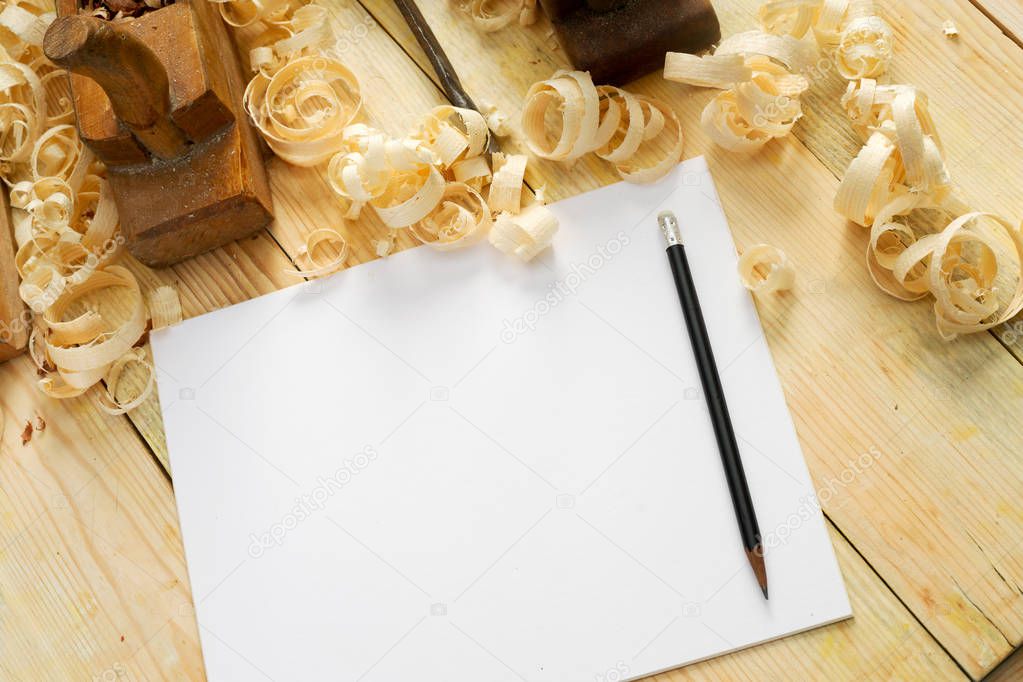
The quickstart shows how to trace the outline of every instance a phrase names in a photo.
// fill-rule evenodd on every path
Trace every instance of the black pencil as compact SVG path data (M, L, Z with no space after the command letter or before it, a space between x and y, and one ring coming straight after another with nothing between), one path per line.
M683 310L689 335L697 363L704 392L726 476L746 555L766 600L768 596L767 577L762 540L720 378L681 236L677 219L673 213L665 212L659 215L658 220L667 242L667 253Z

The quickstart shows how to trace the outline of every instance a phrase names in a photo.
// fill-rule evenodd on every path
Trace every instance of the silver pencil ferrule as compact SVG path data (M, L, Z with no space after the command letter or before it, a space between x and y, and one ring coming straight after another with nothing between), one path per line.
M658 218L658 222L661 228L668 246L682 245L682 238L678 220L674 213L666 211L659 214Z

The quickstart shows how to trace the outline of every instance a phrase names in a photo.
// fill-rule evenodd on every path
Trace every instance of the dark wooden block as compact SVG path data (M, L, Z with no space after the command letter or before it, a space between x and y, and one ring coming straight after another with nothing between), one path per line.
M619 85L662 68L667 51L696 53L707 49L721 39L720 25L710 0L541 0L541 4L551 20L561 45L575 69L589 71L595 84Z

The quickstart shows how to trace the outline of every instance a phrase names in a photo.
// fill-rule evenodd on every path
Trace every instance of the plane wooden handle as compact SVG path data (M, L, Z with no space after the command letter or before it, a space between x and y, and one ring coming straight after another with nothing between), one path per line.
M161 158L173 158L183 154L188 146L186 137L170 118L170 89L166 70L154 52L139 39L98 18L80 15L70 15L56 18L47 30L43 45L46 56L60 67L95 80L105 91L117 116L150 152Z

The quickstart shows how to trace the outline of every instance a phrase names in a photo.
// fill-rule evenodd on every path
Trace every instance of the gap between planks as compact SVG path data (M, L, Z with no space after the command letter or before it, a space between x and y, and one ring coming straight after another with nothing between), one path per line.
M1023 37L1017 36L1014 30L993 10L988 9L985 5L985 0L968 0L971 4L989 20L1002 31L1005 36L1020 47L1023 48Z

